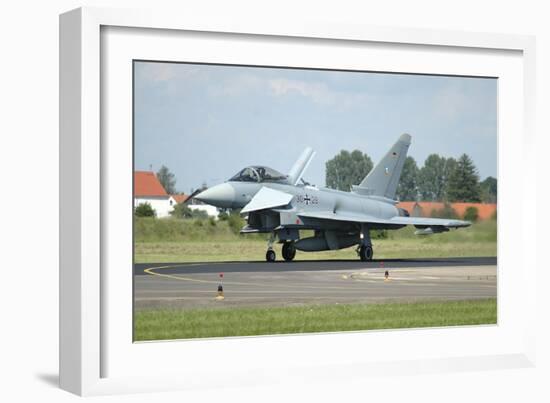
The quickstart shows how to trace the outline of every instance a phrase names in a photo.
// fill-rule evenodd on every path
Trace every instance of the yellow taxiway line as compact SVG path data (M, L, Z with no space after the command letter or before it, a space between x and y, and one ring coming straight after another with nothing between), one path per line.
M161 273L156 272L155 270L161 270L177 268L186 266L190 266L187 264L185 265L177 265L154 267L145 269L144 272L150 275L173 279L183 281L211 284L220 284L220 280L204 280L191 278L187 277ZM344 290L349 290L351 287L323 286L293 285L283 285L277 284L277 287L289 288L310 289L321 290L325 289ZM223 280L221 284L228 285L255 286L258 287L271 287L273 284L263 283L249 283L235 282ZM357 284L360 282L355 282L353 283Z

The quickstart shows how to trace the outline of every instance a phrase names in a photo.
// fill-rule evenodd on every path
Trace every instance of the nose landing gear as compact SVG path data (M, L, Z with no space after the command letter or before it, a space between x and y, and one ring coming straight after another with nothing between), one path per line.
M284 240L282 248L282 255L285 261L292 261L295 257L296 253L296 249L295 244L293 240ZM274 262L276 259L276 254L273 248L273 245L275 241L276 236L275 232L271 232L267 245L266 260L268 262Z
M269 262L274 262L276 259L276 254L274 250L273 249L273 244L275 240L275 234L276 233L272 232L268 240L268 249L266 253L266 261Z
M274 250L270 249L266 252L266 261L269 262L274 262L276 259L276 254Z

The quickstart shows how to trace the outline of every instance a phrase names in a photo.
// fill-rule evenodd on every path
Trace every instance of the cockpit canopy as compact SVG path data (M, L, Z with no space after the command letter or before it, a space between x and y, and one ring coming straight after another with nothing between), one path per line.
M234 176L228 180L230 181L245 182L268 182L287 183L287 176L271 168L263 166L250 166L243 169Z

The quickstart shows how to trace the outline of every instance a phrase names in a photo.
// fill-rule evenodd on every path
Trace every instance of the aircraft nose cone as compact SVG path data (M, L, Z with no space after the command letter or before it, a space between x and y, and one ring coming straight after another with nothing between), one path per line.
M232 207L235 200L235 191L231 185L227 183L223 183L207 189L196 196L194 198L207 204L213 205L217 207L227 208Z

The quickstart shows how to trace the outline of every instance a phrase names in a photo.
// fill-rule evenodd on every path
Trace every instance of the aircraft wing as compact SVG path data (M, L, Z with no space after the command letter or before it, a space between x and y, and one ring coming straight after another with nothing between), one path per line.
M395 225L413 225L419 227L438 227L451 228L466 227L471 225L471 223L467 221L439 218L410 217L400 216L396 216L389 219L379 218L371 216L344 212L319 211L317 212L302 212L298 213L299 217L327 220L350 222Z
M241 211L241 214L247 213L255 211L279 207L286 206L293 199L293 195L266 187L262 187L250 201Z

